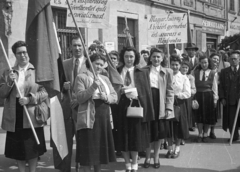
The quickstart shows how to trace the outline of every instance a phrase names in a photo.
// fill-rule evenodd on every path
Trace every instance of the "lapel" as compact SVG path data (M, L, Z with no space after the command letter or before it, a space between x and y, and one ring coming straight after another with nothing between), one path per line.
M160 67L160 73L159 73L161 77L160 77L159 81L163 83L161 84L160 85L164 84L162 85L165 85L166 78L165 80L166 74L166 69L161 66Z

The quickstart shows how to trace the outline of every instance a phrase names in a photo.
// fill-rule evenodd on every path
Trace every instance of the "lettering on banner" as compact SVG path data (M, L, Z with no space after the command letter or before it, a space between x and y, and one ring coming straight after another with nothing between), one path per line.
M109 25L109 10L110 12L109 5L109 1L111 0L71 0L71 6L73 13L74 16L79 27L94 28L107 28ZM73 27L75 26L69 9L68 8L67 15L67 27Z
M148 44L151 45L168 44L183 43L187 43L187 14L185 13L173 13L175 14L157 15L149 15L148 18Z

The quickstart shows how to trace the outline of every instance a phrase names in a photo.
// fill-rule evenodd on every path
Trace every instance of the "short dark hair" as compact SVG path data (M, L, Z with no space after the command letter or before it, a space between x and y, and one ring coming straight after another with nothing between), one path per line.
M182 61L182 64L180 65L185 65L189 67L190 67L190 63L187 61Z
M81 40L80 36L79 35L75 35L73 36L71 41L74 40L80 39Z
M218 56L220 59L221 55L215 52L210 55L210 59L214 57L214 56Z
M147 53L149 56L149 51L145 50L142 50L141 53L141 55Z
M105 63L106 61L106 57L100 53L97 52L93 54L89 57L91 62L93 62L100 59L104 61ZM86 66L89 70L90 69L90 65L88 59L86 62Z
M124 55L126 51L133 51L135 56L134 66L139 64L140 60L140 55L136 50L135 48L131 47L125 47L121 50L120 55L120 59L119 60L124 66L125 64L124 59Z
M110 52L109 55L113 55L116 56L118 61L119 61L119 53L116 51L114 50Z
M230 53L229 57L234 54L239 54L240 57L240 51L239 50L235 50L231 52Z
M209 67L207 68L212 70L213 69L213 65L210 58L209 58L204 54L203 54L199 56L199 62L201 62L201 60L206 59L208 60L208 64L210 64L207 66ZM200 63L197 68L199 70L203 69L202 68Z
M18 41L14 43L12 47L12 51L15 55L16 53L17 48L22 47L23 46L27 48L27 44L23 41Z
M159 49L154 47L154 49L153 47L150 51L150 56L149 56L147 65L151 65L152 64L151 60L151 56L153 55L153 53L157 52L155 53L160 53L164 61L164 59L164 55L162 51L162 50ZM162 63L163 61L161 62ZM162 64L161 64L161 65L162 65Z
M179 62L180 65L182 63L181 59L178 55L174 54L170 56L170 63L173 62Z
M97 51L97 45L95 44L91 44L88 49L88 50L95 51L93 50Z

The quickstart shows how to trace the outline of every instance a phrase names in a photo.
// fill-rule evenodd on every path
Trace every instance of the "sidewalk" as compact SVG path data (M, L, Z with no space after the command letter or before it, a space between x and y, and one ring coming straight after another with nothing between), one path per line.
M151 167L149 169L145 169L141 167L144 161L143 157L139 162L139 172L220 172L240 172L240 141L234 143L230 147L226 140L230 137L229 133L225 132L221 129L216 129L216 135L218 139L214 140L210 140L210 143L195 143L191 141L197 136L197 132L191 132L191 136L184 146L181 146L181 153L179 159L167 159L164 157L167 152L166 150L160 150L160 162L161 166L160 169L155 169ZM45 126L45 134L48 152L43 155L38 163L38 167L37 172L58 172L53 168L52 150L49 145L50 144L49 139L50 138L49 131L49 126ZM5 131L0 129L0 171L7 172L18 172L17 165L14 160L9 159L5 158L4 154L5 140L6 135ZM124 172L125 167L123 158L118 158L116 163L112 163L106 166L103 166L103 172ZM75 172L75 146L74 146L72 162L72 172ZM79 172L82 172L81 168ZM153 158L152 161L153 164Z

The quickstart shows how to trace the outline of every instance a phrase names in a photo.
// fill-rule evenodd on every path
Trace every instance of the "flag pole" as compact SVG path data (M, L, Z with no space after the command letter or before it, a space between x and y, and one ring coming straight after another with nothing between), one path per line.
M23 107L29 122L33 133L36 141L39 146L40 143L35 130L33 125L29 114L27 109L26 105L23 105ZM10 70L12 70L11 66L9 61L4 47L2 41L0 37L0 43L3 51L4 57ZM21 99L23 97L17 84L16 78L15 80L14 78L14 83L16 87L18 93Z
M238 104L236 112L233 126L231 134L230 143L229 143L231 147L232 143L233 138L236 125L236 124L238 117L240 106L240 98L238 101Z
M66 0L67 3L71 14L76 28L78 33L80 37L80 41L81 40L84 51L85 52L90 65L90 67L91 69L95 79L97 78L97 77L94 70L90 59L88 55L88 53L85 46L85 43L84 43L82 35L77 25L75 18L73 14L72 9L70 5L69 0Z

